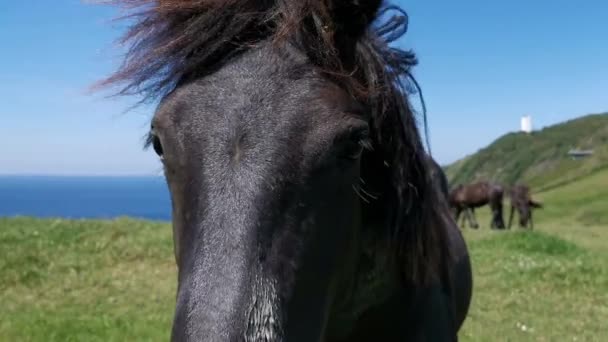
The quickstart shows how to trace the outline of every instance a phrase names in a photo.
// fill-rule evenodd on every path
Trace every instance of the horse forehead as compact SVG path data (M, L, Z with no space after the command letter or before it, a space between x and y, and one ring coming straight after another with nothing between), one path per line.
M322 140L329 138L358 119L363 119L355 105L351 105L342 93L330 85L317 81L314 85L307 81L300 81L293 84L282 86L270 81L265 81L258 85L253 80L239 81L222 84L203 79L199 84L191 85L177 91L170 104L165 105L158 113L187 132L199 133L203 127L206 132L223 130L236 131L257 131L261 133L282 132L294 135L313 135Z
M292 116L297 112L309 109L305 104L315 100L316 96L308 80L292 80L288 79L278 72L272 72L267 66L249 69L246 64L242 66L228 66L207 77L201 78L177 89L167 101L173 104L163 106L174 113L178 107L186 108L191 115L212 117L213 119L238 117L249 120L253 124L257 118L259 124Z
M291 58L283 59L266 50L245 54L211 74L180 86L167 96L157 111L155 119L160 122L168 121L186 136L219 133L226 136L238 136L245 132L249 138L262 134L265 141L282 140L293 141L292 137L299 136L301 140L311 141L315 144L323 143L358 119L364 119L363 110L345 90L321 76L315 69L307 65L305 61Z

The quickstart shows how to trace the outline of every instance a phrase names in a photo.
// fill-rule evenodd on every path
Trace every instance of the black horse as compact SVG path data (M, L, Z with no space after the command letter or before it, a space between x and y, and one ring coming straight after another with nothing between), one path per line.
M417 60L413 53L388 46L405 32L407 15L394 6L395 16L388 16L380 1L330 0L192 0L118 1L143 6L129 19L136 20L124 40L132 44L123 66L103 84L123 84L119 94L139 94L150 100L161 99L152 122L149 142L162 160L172 199L175 254L178 270L178 286L172 334L173 341L454 341L467 313L471 297L472 277L467 247L433 178L407 94L414 81L410 73ZM375 18L388 18L385 22L374 25Z

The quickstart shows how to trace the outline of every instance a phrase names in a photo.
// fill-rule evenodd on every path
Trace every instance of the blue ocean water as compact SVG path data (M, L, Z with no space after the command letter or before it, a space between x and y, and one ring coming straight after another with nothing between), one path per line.
M76 177L51 176L0 176L0 217L21 216L74 218L113 218L121 216L167 221L171 219L171 204L168 189L164 178L158 177Z

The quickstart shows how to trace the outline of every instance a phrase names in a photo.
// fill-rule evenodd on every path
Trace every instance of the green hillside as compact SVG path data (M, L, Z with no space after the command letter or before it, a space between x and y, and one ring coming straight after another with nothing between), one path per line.
M474 154L454 163L446 168L446 172L451 184L466 183L478 180L491 180L503 183L507 185L522 182L528 183L537 191L545 190L571 182L608 167L608 113L586 116L548 127L530 134L521 133L509 133L499 138L491 144ZM594 154L589 157L573 161L567 154L571 148L580 149L594 149Z
M535 194L534 196L545 203L543 210L538 210L536 215L540 220L547 221L557 219L563 222L565 218L569 218L572 224L587 226L608 226L608 168L606 168L580 180L546 191Z

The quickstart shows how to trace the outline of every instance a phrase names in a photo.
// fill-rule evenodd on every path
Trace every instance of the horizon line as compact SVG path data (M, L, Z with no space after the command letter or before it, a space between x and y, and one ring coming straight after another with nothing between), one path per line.
M97 174L95 173L28 173L30 172L22 173L6 173L0 172L0 177L58 177L56 178L63 177L97 177L120 178L130 178L153 177L164 178L164 175L160 174L146 173L100 173Z

